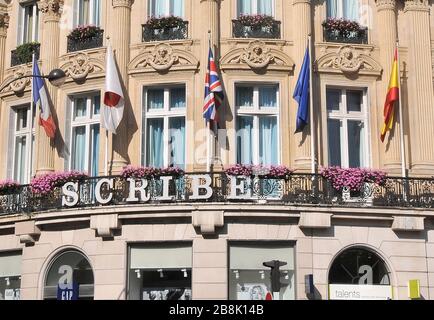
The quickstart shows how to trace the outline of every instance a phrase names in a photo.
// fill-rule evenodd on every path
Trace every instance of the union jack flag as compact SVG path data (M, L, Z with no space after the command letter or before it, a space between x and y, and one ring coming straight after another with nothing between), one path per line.
M205 94L203 110L203 117L208 121L218 121L218 116L217 112L224 98L223 90L217 71L217 67L214 60L213 54L211 46L209 50L208 64L206 76L205 81Z

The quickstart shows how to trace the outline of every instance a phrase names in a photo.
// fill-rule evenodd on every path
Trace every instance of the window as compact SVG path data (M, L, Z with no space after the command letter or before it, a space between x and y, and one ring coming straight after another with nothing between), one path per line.
M278 101L279 94L278 85L247 85L241 84L235 86L235 100L237 117L236 118L236 129L237 163L242 164L259 164L270 165L279 163L279 151L278 116L279 112Z
M128 275L129 279L128 300L191 300L192 296L191 288L192 278L192 251L191 244L157 244L150 245L134 245L129 248L129 270Z
M144 89L144 94L145 100L143 109L142 148L142 161L145 165L158 167L177 166L181 168L185 168L185 123L186 101L186 94L185 85L161 87L149 87Z
M34 126L35 112L35 108L32 113L29 105L14 108L13 110L15 118L14 121L14 140L13 179L18 182L24 184L29 183L31 176L33 176L34 162L35 130Z
M272 16L274 12L274 0L237 0L237 16L244 15L252 15L257 14L268 15Z
M184 0L149 0L149 10L150 16L160 17L173 15L174 16L183 17L184 15Z
M360 12L360 0L327 0L327 18L343 18L355 21L359 21L360 15L359 10Z
M65 251L58 255L52 262L49 268L45 279L44 288L44 300L93 300L94 294L94 277L92 268L87 258L81 253L77 251Z
M229 249L230 268L229 273L229 300L265 300L268 295L273 295L271 283L271 268L263 266L263 262L269 262L276 260L287 263L279 268L280 276L280 290L278 295L274 294L273 299L278 300L291 300L295 299L295 289L294 248L292 245L279 243L232 243Z
M18 34L18 45L23 44L31 42L38 41L39 25L39 13L36 1L29 1L31 2L21 3L20 6L20 20Z
M75 0L75 13L76 11L75 20L75 25L91 25L100 26L101 22L101 0Z
M20 252L15 253L0 253L0 300L20 300L21 274L21 265L22 257Z
M100 102L101 98L99 93L76 96L72 97L72 105L71 124L70 128L71 132L70 147L71 152L70 163L70 170L75 170L87 173L92 176L97 176L99 171L99 155L100 133Z
M347 167L369 167L368 131L367 120L367 101L365 90L355 89L349 89L327 88L326 93L326 98L328 118L327 122L328 134L328 143L329 165Z

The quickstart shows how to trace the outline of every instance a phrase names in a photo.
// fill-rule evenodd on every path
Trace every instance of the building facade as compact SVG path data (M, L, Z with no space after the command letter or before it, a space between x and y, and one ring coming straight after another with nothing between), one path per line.
M29 1L2 1L0 7L0 133L0 177L23 184L14 192L0 195L0 299L49 299L77 297L87 299L264 299L270 292L275 299L348 299L373 298L408 299L409 281L418 279L421 299L434 299L434 149L432 145L434 110L434 2L427 0L220 0L49 0ZM312 149L317 165L384 169L389 176L381 186L367 183L361 193L335 191L323 176L310 174ZM109 134L99 125L104 91L107 46L112 45L125 96L124 117L115 135ZM33 52L44 75L59 67L68 77L61 87L45 83L57 130L55 139L50 139L38 124L39 112L32 104L31 77ZM312 42L313 140L309 128L296 134L297 103L292 97L311 34ZM217 136L212 137L203 118L204 85L210 45L214 52L225 97L219 112L220 124ZM383 144L379 138L384 119L383 108L397 45L400 65L402 118L397 111L395 125ZM91 177L77 183L77 199L59 184L50 194L38 195L28 186L32 177L60 171L84 171ZM271 180L256 172L249 178L227 176L221 169L234 164L284 165L296 170L292 175ZM131 181L119 175L127 164L138 166L181 167L187 175ZM339 18L359 22L358 29L330 30L324 22ZM277 271L263 264L275 260L281 261L279 290L273 293L270 274ZM99 26L86 40L72 33L87 25ZM272 16L258 27L246 20L252 15ZM409 178L401 177L403 150ZM181 19L153 19L170 15Z

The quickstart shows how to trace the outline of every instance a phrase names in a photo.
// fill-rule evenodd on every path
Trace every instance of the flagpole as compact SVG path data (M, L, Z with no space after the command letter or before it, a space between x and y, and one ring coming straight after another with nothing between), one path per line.
M211 137L211 125L210 120L206 119L207 135L207 172L210 172L211 170L211 163L212 149L211 142L212 144ZM208 30L208 33L209 47L211 50L211 30ZM209 64L209 56L208 58L209 53L207 53L207 64ZM208 65L207 68L209 67Z
M399 39L397 39L396 44L397 59L398 71L398 76L399 84L398 88L399 96L399 106L400 128L400 135L401 161L402 173L402 177L405 178L407 177L406 162L405 146L404 137L404 125L403 120L404 120L402 108L402 98L401 83L400 62L400 58L398 49L399 45Z
M34 77L31 77L31 94L30 115L30 144L30 159L28 163L29 167L29 183L32 177L32 170L34 157L33 154L33 129L34 125L33 118L34 115L33 110L34 101L33 96L33 91ZM36 63L35 59L35 55L33 52L32 57L32 73L33 75L34 65ZM35 133L35 144L36 142L36 131Z
M108 151L109 137L109 133L107 128L105 128L105 135L106 139L105 144L105 151L104 170L104 176L108 176ZM107 41L107 50L109 50L110 45L111 47L110 41L110 37L108 36L106 37ZM103 109L104 115L102 115L104 118L106 110L105 109L105 105ZM106 61L107 59L107 52L106 54ZM107 65L107 60L106 63Z
M310 94L309 92L310 102L310 119L311 141L311 170L312 174L316 174L316 157L315 138L314 115L313 108L314 110L313 97L313 70L312 65L313 67L312 58L313 58L312 53L312 43L311 38L312 40L311 34L308 35L309 58L309 65L310 75L309 88Z

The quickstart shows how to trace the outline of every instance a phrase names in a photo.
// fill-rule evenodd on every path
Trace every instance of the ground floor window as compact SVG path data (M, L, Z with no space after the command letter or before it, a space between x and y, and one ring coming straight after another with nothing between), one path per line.
M21 274L21 252L16 252L12 253L0 253L0 300L20 300Z
M44 292L44 300L93 300L94 294L94 277L92 268L87 258L80 252L71 250L63 252L54 258L48 270L45 281Z
M229 250L230 267L229 274L229 300L264 300L268 299L283 300L290 300L295 299L295 295L294 248L292 244L278 243L231 243ZM272 277L272 272L279 272L278 276L280 280L278 291L273 292ZM273 260L280 262L280 268L273 270L263 264L272 265Z
M192 248L191 244L165 244L139 245L132 245L129 249L129 278L128 299L133 300L191 300L192 296L191 286L192 280Z

